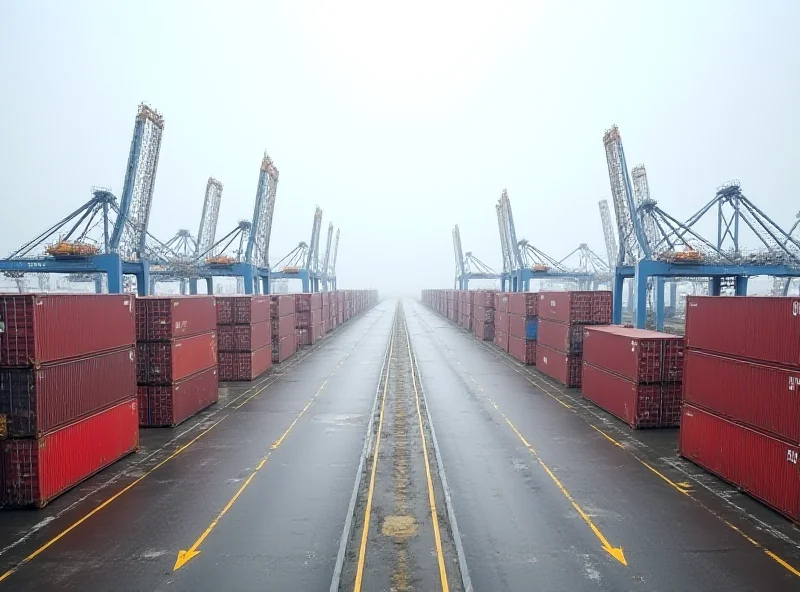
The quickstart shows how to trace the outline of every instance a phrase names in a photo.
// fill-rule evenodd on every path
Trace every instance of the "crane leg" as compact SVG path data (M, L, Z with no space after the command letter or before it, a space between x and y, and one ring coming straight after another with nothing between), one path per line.
M722 278L718 276L716 277L712 277L709 283L709 295L716 296L720 296L721 292L721 283Z
M748 276L735 276L735 296L747 296L748 280Z
M646 265L643 261L636 265L634 281L635 296L634 327L642 329L646 328L647 305L647 296L648 274Z
M614 275L612 290L612 322L615 324L622 324L622 302L624 281L624 277L618 273Z
M665 309L665 278L661 277L656 277L654 299L655 310L656 330L663 331L664 327Z

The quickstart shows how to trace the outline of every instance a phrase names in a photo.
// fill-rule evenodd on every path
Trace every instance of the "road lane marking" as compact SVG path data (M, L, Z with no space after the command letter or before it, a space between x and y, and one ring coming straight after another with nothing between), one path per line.
M323 390L328 381L326 379L289 426L277 440L271 445L270 450L260 461L256 467L245 481L206 529L188 550L179 550L177 558L172 571L177 571L192 559L200 554L199 548L217 525L222 518L235 503L256 475L263 467L271 455L283 442L289 433L299 420L306 412Z
M167 457L121 490L50 539L34 551L0 575L0 582L4 581L17 571L83 523L109 505L165 464L187 449L229 416L230 411L185 444L182 445ZM255 393L246 399L245 404L283 377L283 373L265 377L223 406L201 418L206 421L211 420L216 414L229 409L238 410L244 403L232 408L233 404L252 391L257 388ZM168 445L178 440L202 424L198 423L177 435L166 444L141 460L127 467L106 483L91 493L95 493L128 471L138 466L163 450ZM281 368L281 372L293 369L329 341L324 341L317 346L309 349L306 354L301 356L287 364L286 368ZM380 320L386 312L385 309L378 318L372 323L344 357L337 365L331 375L335 373L341 365L369 332ZM76 506L73 504L57 515L56 518ZM10 549L13 544L4 550ZM340 330L331 335L338 334ZM25 540L26 536L19 540Z
M412 381L418 418L424 458L427 484L434 534L439 571L441 586L443 592L449 592L449 587L446 572L440 532L439 528L438 517L429 461L427 444L421 411L419 394L414 373L413 356L411 350L409 331L404 319L406 330L407 346L411 369Z
M390 337L390 344L387 367L384 379L384 386L381 398L380 410L369 485L365 511L362 535L360 543L356 574L354 588L354 592L360 592L362 587L363 573L365 562L367 541L369 532L377 465L382 432L386 397L388 389L389 377L391 370L391 361L395 336L397 317L395 317L395 323L392 328L392 333Z
M8 578L20 568L31 561L73 530L106 507L114 501L162 466L188 448L218 425L228 416L226 415L213 424L190 441L179 448L165 459L94 509L52 538L36 550L0 576L0 583Z

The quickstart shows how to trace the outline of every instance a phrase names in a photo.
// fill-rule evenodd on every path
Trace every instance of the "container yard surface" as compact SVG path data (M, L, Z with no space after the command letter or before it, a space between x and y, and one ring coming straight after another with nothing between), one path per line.
M566 388L416 301L404 300L400 316L397 301L387 300L359 315L250 383L221 383L218 403L173 430L141 430L140 450L36 511L4 511L0 516L0 590L358 590L718 591L800 590L800 535L788 520L677 455L677 430L636 432Z

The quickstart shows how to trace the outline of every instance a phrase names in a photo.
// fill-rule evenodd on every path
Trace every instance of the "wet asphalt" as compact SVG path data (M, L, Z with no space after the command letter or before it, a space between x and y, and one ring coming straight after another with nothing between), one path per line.
M578 392L562 388L414 301L406 300L403 307L424 397L435 431L440 458L429 456L450 570L462 548L473 590L766 591L800 590L800 535L787 521L675 455L675 431L634 432L580 399ZM39 510L0 512L0 575L12 571L0 584L0 590L329 590L377 396L397 301L384 301L253 384L223 385L220 403L177 429L142 431L142 449ZM376 476L376 520L367 548L374 554L363 590L398 589L395 535L379 543L387 515L412 514L417 528L406 578L398 582L409 589L436 591L435 554L420 446L408 382L398 381L386 419L384 462ZM436 460L441 460L461 538L454 540ZM348 538L357 538L363 495L359 497ZM345 553L343 574L353 569L353 553ZM179 551L189 550L188 560L175 571ZM604 540L626 564L604 549Z

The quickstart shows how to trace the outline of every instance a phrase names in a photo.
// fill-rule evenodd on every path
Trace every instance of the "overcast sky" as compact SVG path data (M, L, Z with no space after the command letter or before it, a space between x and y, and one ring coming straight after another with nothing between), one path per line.
M149 230L164 241L184 226L196 234L206 181L211 174L224 184L218 236L252 212L261 154L266 149L280 170L271 252L273 260L310 236L314 206L323 207L323 230L331 219L342 232L338 264L339 288L375 287L387 290L453 285L452 226L459 223L464 247L495 268L502 267L494 205L503 188L508 189L519 235L558 259L583 242L604 254L597 200L611 197L601 135L615 122L620 127L629 164L646 163L652 195L664 209L683 220L712 197L718 184L737 177L745 193L780 223L790 227L798 208L800 106L800 1L539 2L379 2L113 2L5 1L0 26L0 117L1 253L9 252L88 199L92 185L108 186L120 194L137 104L143 100L162 112L166 121Z

